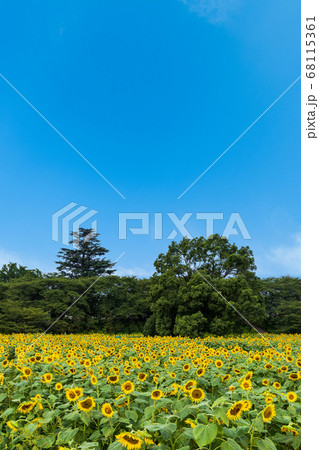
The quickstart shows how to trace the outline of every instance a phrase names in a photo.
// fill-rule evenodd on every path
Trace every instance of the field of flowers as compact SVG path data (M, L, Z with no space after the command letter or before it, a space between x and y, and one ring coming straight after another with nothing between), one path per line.
M246 335L234 337L209 337L202 339L175 337L110 336L102 334L80 335L47 335L40 337L36 335L18 334L14 335L0 335L0 449L103 449L118 450L129 449L169 449L190 450L199 448L228 450L253 449L269 450L278 449L299 449L300 443L300 335L265 335L268 341L257 335Z

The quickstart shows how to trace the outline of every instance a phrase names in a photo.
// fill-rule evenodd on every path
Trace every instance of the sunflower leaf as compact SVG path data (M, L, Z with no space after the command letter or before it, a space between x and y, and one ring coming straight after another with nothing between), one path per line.
M256 439L255 441L255 445L259 448L257 449L264 450L276 450L276 446L275 445L269 438L264 438L266 439Z
M202 424L198 424L193 430L194 439L199 446L202 447L211 443L216 438L218 430L218 426L215 424L208 424L206 425Z

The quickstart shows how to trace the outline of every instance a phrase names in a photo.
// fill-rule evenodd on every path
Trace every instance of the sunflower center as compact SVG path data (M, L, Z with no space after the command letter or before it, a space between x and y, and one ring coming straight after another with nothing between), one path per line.
M193 399L194 398L201 398L202 394L200 390L196 389L195 388L192 392Z
M87 399L87 400L81 402L82 407L86 408L90 408L92 405L92 401L91 399Z
M272 413L272 412L271 408L267 408L264 413L264 417L267 418L271 417Z
M140 441L130 436L126 435L124 435L123 438L125 440L131 444L133 445L137 445L139 442Z

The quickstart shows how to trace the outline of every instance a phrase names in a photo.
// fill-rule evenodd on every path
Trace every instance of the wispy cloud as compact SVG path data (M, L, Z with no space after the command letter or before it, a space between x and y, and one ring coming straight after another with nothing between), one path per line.
M292 236L291 241L291 245L283 246L279 246L271 249L263 255L256 258L259 276L278 276L283 275L300 276L301 270L301 235L299 233Z
M52 272L56 270L53 264L48 264L44 262L39 261L23 256L11 251L9 251L3 248L0 248L0 270L4 264L12 263L16 263L19 265L25 266L29 269L38 269L44 272Z
M209 22L213 24L223 22L229 18L232 12L238 8L242 1L243 0L180 0L186 5L187 5L190 11L196 13L201 17L205 18Z
M122 276L135 276L139 278L147 278L151 276L154 272L154 269L153 271L149 271L139 267L128 268L122 267L118 266L120 267L116 267L116 271L115 275Z
M20 257L16 254L12 252L10 252L2 248L0 248L0 269L4 264L8 264L10 262L15 262L21 265L22 265L22 263Z

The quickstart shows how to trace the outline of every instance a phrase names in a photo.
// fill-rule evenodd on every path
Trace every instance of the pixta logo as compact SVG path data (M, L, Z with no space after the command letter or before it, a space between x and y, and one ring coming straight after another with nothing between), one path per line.
M72 202L60 209L52 215L52 241L60 242L64 245L68 245L69 241L70 231L74 233L78 232L80 227L87 222L86 227L92 229L95 234L97 231L97 220L89 220L93 217L99 212L93 209L89 210L84 206L78 206L77 203ZM86 238L89 239L90 235Z
M205 221L205 233L207 238L214 233L214 224L216 220L224 220L224 213L186 213L179 219L175 213L154 213L153 217L150 213L144 212L142 213L119 213L119 226L118 231L119 235L119 239L127 239L128 231L133 235L151 235L157 240L166 239L170 240L175 239L178 233L191 239L192 236L187 228L188 221L195 215L196 220L201 220ZM236 212L231 214L224 228L222 235L228 239L230 236L241 235L245 240L250 240L251 236L240 214ZM169 233L164 235L164 219L167 215L169 219L170 227ZM151 223L152 233L150 231L150 225ZM135 222L135 226L131 225Z

